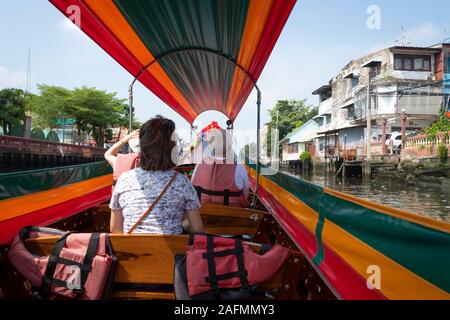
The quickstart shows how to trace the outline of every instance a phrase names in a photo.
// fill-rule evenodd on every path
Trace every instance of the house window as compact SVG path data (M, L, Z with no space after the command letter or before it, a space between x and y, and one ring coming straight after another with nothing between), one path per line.
M431 56L423 55L414 55L394 54L394 70L411 71L431 71Z
M394 60L394 69L397 70L401 70L403 67L403 59L400 57L398 57L397 54Z
M369 73L372 78L374 78L378 76L379 74L380 76L381 70L381 63L376 64L375 66L371 66L369 70Z
M353 107L349 107L347 110L347 119L351 119L354 118L355 113L354 106Z
M295 144L290 144L288 147L288 152L289 154L293 154L298 153L299 147L298 143L293 143Z
M324 151L324 143L320 143L319 146L319 151L322 151L320 152Z

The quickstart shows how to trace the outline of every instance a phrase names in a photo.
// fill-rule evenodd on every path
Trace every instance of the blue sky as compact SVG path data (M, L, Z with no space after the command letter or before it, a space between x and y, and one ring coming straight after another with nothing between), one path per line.
M432 45L450 37L450 0L417 1L413 0L339 0L299 0L258 82L263 94L262 119L268 121L267 110L273 106L277 99L298 99L307 98L309 104L317 105L317 98L311 95L312 91L324 84L348 62L375 50L394 45L396 40L404 35L404 41L414 45ZM36 92L36 84L41 83L63 86L71 88L86 85L118 93L119 97L126 98L131 76L91 40L65 20L61 13L45 0L0 0L0 88L11 87L26 88L27 49L32 50L32 91ZM139 120L144 121L157 114L161 114L173 119L179 128L190 128L185 121L139 83L135 90L135 104ZM235 123L236 128L248 129L256 127L255 101L256 97L253 92ZM378 31L367 28L367 8L371 5L379 6L381 15L381 27ZM218 113L213 112L200 115L198 124L206 124L213 120L225 121L225 117Z

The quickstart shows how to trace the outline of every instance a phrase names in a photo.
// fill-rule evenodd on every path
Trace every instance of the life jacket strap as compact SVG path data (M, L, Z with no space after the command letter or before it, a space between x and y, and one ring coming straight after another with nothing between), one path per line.
M100 234L98 233L93 233L90 238L86 252L82 263L66 259L60 257L61 252L65 245L70 232L64 235L57 241L51 254L38 292L38 298L43 299L47 297L49 290L51 286L57 286L72 290L75 292L77 297L81 297L84 291L88 275L92 268L92 263L97 251ZM80 284L79 288L70 288L67 282L65 281L54 278L55 271L58 264L71 265L79 267L81 272L80 275Z
M221 196L225 199L224 200L223 204L228 206L229 204L229 198L232 197L239 197L243 195L243 191L242 190L238 191L231 191L228 189L226 189L222 191L217 191L205 189L199 186L194 186L197 192L198 197L201 202L201 195L204 194L211 196Z
M238 240L235 240L235 248L214 252L214 237L210 235L207 235L207 251L203 254L203 258L207 259L208 265L208 271L209 275L205 279L206 282L210 284L213 295L217 295L219 291L219 281L225 280L237 277L240 278L241 286L241 290L245 291L249 290L248 273L245 267L243 255L244 249L243 251L242 241ZM237 264L238 270L234 272L231 272L224 274L217 275L216 270L215 257L224 257L230 255L235 255L237 259Z

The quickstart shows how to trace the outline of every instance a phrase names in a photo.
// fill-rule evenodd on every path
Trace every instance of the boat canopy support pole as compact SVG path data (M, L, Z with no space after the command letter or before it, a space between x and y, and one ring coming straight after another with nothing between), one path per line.
M261 96L261 92L258 88L257 93L257 138L256 155L257 159L256 168L256 172L255 187L253 200L251 206L254 210L256 207L256 203L259 186L260 180L260 147L261 149L260 140L260 118Z
M137 73L129 87L129 132L132 132L132 121L133 99L133 87L136 82L143 73L155 63L166 57L183 52L192 51L204 52L216 55L221 57L232 63L241 70L252 83L257 92L257 131L256 170L256 174L254 196L251 206L256 207L256 199L259 187L260 165L260 116L261 96L261 92L256 82L245 68L238 63L234 58L220 51L208 48L198 47L184 47L168 51L157 56Z

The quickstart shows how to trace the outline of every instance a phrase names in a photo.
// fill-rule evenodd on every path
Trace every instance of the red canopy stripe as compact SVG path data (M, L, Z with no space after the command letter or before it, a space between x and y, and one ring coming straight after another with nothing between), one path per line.
M81 0L50 0L50 2L68 18L72 11L67 11L70 6L75 5L80 8L81 20L81 30L85 33L123 67L130 72L133 76L137 75L144 66L134 56L115 36L87 6ZM160 84L158 80L151 73L147 71L140 76L139 81L143 84L163 101L170 106L190 123L194 121L196 115L192 115L184 108L180 104L165 87Z
M274 0L270 13L265 25L262 37L256 50L252 62L248 71L251 77L256 81L259 77L279 37L296 2L296 0ZM253 88L253 84L249 79L245 79L243 86L240 89L240 93L237 100L236 105L243 105L251 92ZM229 117L232 121L236 118L241 108L237 109L233 109Z

